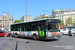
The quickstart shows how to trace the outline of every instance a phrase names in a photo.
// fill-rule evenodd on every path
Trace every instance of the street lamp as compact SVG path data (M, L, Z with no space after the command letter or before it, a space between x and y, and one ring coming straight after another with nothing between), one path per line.
M46 12L49 12L47 11L42 10L44 11L42 12L45 12L46 15Z
M3 29L4 27L4 11L3 13Z

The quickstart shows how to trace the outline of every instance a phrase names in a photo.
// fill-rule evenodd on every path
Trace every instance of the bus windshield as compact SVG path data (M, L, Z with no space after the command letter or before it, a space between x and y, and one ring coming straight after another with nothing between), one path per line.
M59 31L60 29L60 24L58 23L50 22L52 23L48 23L48 30L51 31Z

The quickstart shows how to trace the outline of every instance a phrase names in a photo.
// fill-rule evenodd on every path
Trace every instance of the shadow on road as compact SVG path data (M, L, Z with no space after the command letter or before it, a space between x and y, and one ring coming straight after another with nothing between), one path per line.
M59 41L59 39L55 39L43 40L39 39L38 41L47 42Z
M16 41L16 45L15 50L17 50L18 45L18 41Z
M44 40L40 39L34 40L32 38L26 37L18 37L21 39L25 39L29 40L38 41L48 42L59 41L59 39L54 39ZM16 37L11 37L14 38ZM26 43L28 43L27 41Z

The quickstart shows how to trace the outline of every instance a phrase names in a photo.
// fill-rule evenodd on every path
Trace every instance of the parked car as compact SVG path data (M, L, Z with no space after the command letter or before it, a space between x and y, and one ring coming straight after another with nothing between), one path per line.
M10 33L9 33L5 31L0 31L0 36L4 36L5 37L10 36Z
M65 28L60 30L61 35L68 34L69 34L69 30L71 30L69 28Z
M75 36L75 28L72 28L69 32L70 37L71 36Z

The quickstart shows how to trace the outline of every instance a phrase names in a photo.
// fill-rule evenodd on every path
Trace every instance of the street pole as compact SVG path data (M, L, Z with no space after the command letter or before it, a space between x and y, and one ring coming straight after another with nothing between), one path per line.
M4 14L3 16L3 29L4 27Z
M26 22L27 20L27 0L26 1Z
M42 10L44 11L42 12L45 12L46 15L46 12L49 12L47 11Z
M4 11L3 13L3 29L4 27Z

